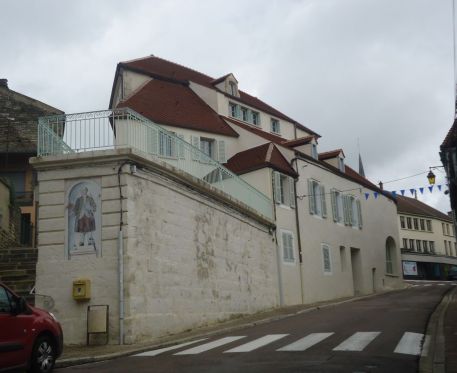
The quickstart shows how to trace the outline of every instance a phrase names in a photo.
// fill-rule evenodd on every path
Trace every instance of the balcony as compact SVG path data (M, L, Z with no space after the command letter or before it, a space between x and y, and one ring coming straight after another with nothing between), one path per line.
M37 156L42 157L92 151L122 148L134 148L195 177L253 209L268 219L273 221L273 210L272 201L266 196L239 177L204 153L179 137L132 110L127 108L110 110L43 117L39 118L38 131L38 143Z

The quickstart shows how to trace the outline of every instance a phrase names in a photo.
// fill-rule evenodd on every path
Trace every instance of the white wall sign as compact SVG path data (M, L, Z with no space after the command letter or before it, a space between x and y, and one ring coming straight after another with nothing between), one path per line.
M418 275L417 268L417 263L413 261L403 261L403 274L405 275L412 276L416 276Z
M72 184L67 193L67 210L67 254L70 259L72 255L96 253L97 257L101 252L101 189L99 184L91 180L83 180Z

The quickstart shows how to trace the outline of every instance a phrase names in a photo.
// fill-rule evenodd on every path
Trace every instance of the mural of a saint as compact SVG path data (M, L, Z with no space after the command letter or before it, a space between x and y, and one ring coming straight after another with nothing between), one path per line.
M101 230L100 221L100 188L98 184L90 181L83 181L73 186L69 192L67 208L68 208L68 247L69 253L74 252L92 250L97 251L100 240L100 234Z

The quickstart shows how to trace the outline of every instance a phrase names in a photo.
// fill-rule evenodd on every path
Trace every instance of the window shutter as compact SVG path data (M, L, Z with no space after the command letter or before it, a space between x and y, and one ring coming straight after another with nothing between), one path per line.
M321 185L320 186L321 201L322 211L322 217L325 218L327 217L327 208L326 201L325 186Z
M348 222L351 227L353 224L353 210L352 197L350 196L349 195L347 199L348 201Z
M293 236L290 234L288 234L288 240L289 254L289 258L292 262L294 260L293 245Z
M273 181L274 185L275 201L278 204L282 203L281 202L281 187L280 176L279 172L275 171L273 171Z
M185 159L184 141L184 135L180 134L177 135L181 141L178 140L178 157L181 159Z
M343 205L344 219L344 223L345 225L349 225L349 215L348 200L348 196L344 195L342 196L343 200Z
M192 146L198 149L200 149L200 138L197 136L191 136ZM192 149L192 159L195 160L199 160L200 158L199 153L196 149Z
M362 229L363 224L362 219L361 204L360 200L358 200L356 201L357 207L358 218L359 228Z
M294 208L296 207L295 202L295 186L294 179L291 177L288 178L289 184L289 197L290 207Z
M309 211L311 215L315 214L315 201L313 189L313 181L309 179L308 182L308 193L309 207Z
M226 158L225 141L224 140L220 140L219 142L218 140L218 145L217 149L218 153L217 158L219 163L226 163L227 159Z
M333 217L333 221L336 222L339 220L338 217L337 205L336 196L336 191L334 190L332 190L330 196L331 196L331 200Z

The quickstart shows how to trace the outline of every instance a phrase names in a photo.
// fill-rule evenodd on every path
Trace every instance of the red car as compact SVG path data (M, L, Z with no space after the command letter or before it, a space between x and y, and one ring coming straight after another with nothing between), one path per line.
M0 282L0 371L4 371L16 368L25 368L32 372L46 373L51 372L54 366L56 358L62 353L63 345L63 335L61 326L52 313L28 305L24 298L17 295L5 285Z

